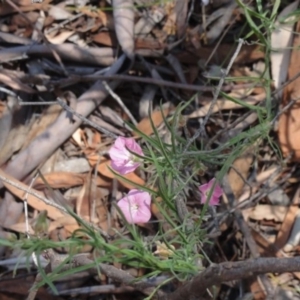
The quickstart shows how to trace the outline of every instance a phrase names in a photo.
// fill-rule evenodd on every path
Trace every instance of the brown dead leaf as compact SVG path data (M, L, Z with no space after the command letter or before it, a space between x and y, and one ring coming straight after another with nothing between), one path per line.
M105 177L100 175L100 176L97 177L96 181L96 185L100 187L107 188L111 189L109 188L111 188L112 184L111 180Z
M109 168L111 164L111 161L106 159L105 160L101 162L98 166L98 172L104 176L112 179L115 178L115 175L111 172ZM145 184L144 180L134 173L131 173L124 175L125 178L131 181L143 186ZM123 186L129 189L135 188L135 186L118 178L118 179Z
M34 3L30 0L17 0L15 1L11 1L23 12L33 11L37 10L38 11L43 10L48 11L50 7L49 4L52 0L44 0L40 3ZM0 5L0 16L4 16L13 13L18 11L7 2L3 1Z
M190 49L187 49L184 53L184 51L179 52L176 56L182 63L190 64L194 65L196 60L197 62L200 58L206 62L211 55L214 49L210 47L202 47L195 50L194 46ZM234 64L244 64L245 62L250 63L256 61L265 57L264 53L260 46L254 45L244 45L241 49L238 56L235 60ZM211 62L217 64L221 64L225 62L234 54L235 48L233 44L220 44L214 53L213 58L212 56Z
M65 223L64 225L67 230L72 233L73 232L80 227L72 221L73 224L65 224L67 223L66 222L61 220L61 218L59 218L56 220L51 222L49 226L48 232L50 233L54 230L62 226L62 223ZM16 223L12 225L10 225L4 226L4 228L17 232L25 234L26 232L26 226L25 222L21 222L23 223ZM34 235L35 233L30 224L29 225L29 234Z
M107 32L103 31L98 33L94 35L93 35L92 39L93 41L102 45L113 47L117 47L116 46L118 43L117 38L114 32Z
M221 100L217 100L215 105L214 105L212 110L211 113L215 113L222 110L226 110L239 109L243 106L230 100L219 99ZM211 107L211 103L209 103L205 105L196 110L189 115L189 118L197 118L206 116ZM248 104L253 105L265 99L265 93L259 93L261 94L245 97L244 95L242 99L239 97L241 101L243 101ZM236 92L233 92L228 95L235 97L237 97Z
M98 203L96 206L96 216L98 217L99 221L99 226L104 232L108 232L109 230L109 228L113 228L116 220L114 219L109 221L107 217L108 213L108 210L106 201L104 201L103 196L102 194L101 196L101 190L99 189L97 189L97 195Z
M260 76L262 76L265 65L264 63L257 63L252 65L253 67L251 68L243 66L236 68L233 69L230 73L232 77L237 77L236 84L245 84L248 82L246 78L260 78ZM251 89L251 94L257 94L255 95L265 94L265 87L255 86ZM259 69L261 68L262 70ZM238 79L241 78L243 79Z
M266 299L266 296L264 291L263 290L261 285L258 280L256 276L251 279L249 279L250 283L250 288L252 296L253 294L253 299L256 300L262 300Z
M233 192L235 196L235 197L239 197L243 189L245 183L244 183L248 176L253 160L253 154L248 151L246 151L248 152L242 155L234 161L233 165L235 169L231 168L228 175L228 179ZM238 173L234 170L236 169L239 173ZM242 176L243 178L240 177Z
M21 222L23 223L16 223L8 226L4 226L5 228L16 232L25 234L26 232L26 226L25 222ZM29 223L29 228L27 229L29 229L28 233L31 235L34 235L35 233L31 226L30 225Z
M91 10L91 8L87 7L78 7L77 9L85 15L90 16L88 17L100 19L104 27L108 28L110 30L114 30L114 22L112 14L109 12L105 12L100 9L95 10Z
M77 224L75 220L69 215L65 214L55 207L49 205L45 203L34 195L28 194L27 201L30 206L40 211L45 210L46 210L50 219L56 220L60 218L61 218L62 222L67 222L67 224ZM5 182L3 182L4 186L14 195L19 198L19 199L24 201L26 192ZM4 177L17 184L21 187L26 190L29 190L29 187L21 182L12 177L4 172L0 169L0 174ZM33 191L40 195L43 198L43 194L33 189L30 190ZM64 225L64 223L60 224Z
M53 173L43 174L47 182L53 189L62 188L68 188L81 185L83 184L85 179L86 175L82 174L78 174L69 172L51 172ZM44 182L43 181L39 176L35 181L33 187L38 190L44 189L46 187Z
M299 206L298 208L299 202L299 196L300 190L298 189L293 198L293 200L290 206L289 206L283 221L281 225L281 227L277 235L275 243L275 247L278 249L282 249L282 248L286 243L287 242L293 227L296 218L299 212Z
M300 156L300 141L299 137L300 133L300 106L299 102L296 102L286 111L279 117L278 132L280 146L283 153L286 156L293 153L293 159L299 162ZM299 35L295 34L294 39L288 74L288 80L298 74L300 67L300 54L298 50L300 43L300 39ZM297 101L300 96L300 78L298 77L288 85L284 88L282 105L283 107L287 105L292 101ZM299 33L300 31L300 21L297 24L296 32Z
M111 162L110 160L103 157L98 165L97 169L98 171L103 177L100 176L97 180L97 185L100 186L104 187L108 187L108 184L112 185L111 184L111 179L115 178L115 175L110 171L109 167L111 166ZM143 185L145 184L144 180L134 173L130 173L123 176L125 177L125 178L134 182L138 184ZM91 154L92 155L87 155L87 158L92 167L96 167L94 166L98 163L98 159L99 157L100 156ZM131 184L126 182L118 179L125 188L131 189L135 187Z
M140 49L147 49L156 50L165 49L167 46L167 44L160 41L156 39L148 38L137 38L135 41L135 47L137 50Z
M161 125L163 121L163 115L166 117L169 114L170 110L168 109L164 109L162 113L159 109L159 111L155 111L152 113L150 118L151 118L154 125L155 126L157 127ZM147 118L142 119L137 126L137 129L144 133L145 135L149 135L153 133L153 131L151 123L149 117L145 117ZM134 136L138 136L138 133L134 132Z
M280 255L276 255L278 249L264 237L258 232L256 231L252 228L251 230L251 234L256 243L258 250L261 256L266 257L271 257L276 256L280 257Z
M48 41L52 44L61 44L67 41L71 36L75 34L75 31L65 30L60 31L57 35L53 36L45 33L45 35Z
M14 74L6 72L6 70L0 70L0 82L10 87L15 90L20 91L26 92L32 94L36 92L36 91L31 88L31 87L27 85L22 83Z
M89 173L78 195L76 202L76 210L79 216L84 219L88 221L90 221L90 215L91 209L90 211L91 205L90 206L91 194L91 173Z
M51 225L50 223L49 231L50 232L51 232L50 230L55 230L53 229L61 228L63 224L63 229L69 234L71 234L80 227L79 226L76 222L74 222L75 220L69 216L69 218L62 217L58 218L53 222L50 222L54 224Z
M13 16L12 16L11 20L11 24L17 25L19 27L28 27L28 20L33 24L37 21L40 15L37 11L30 11L30 12L23 14L26 16L26 20L25 18L19 18L21 17L17 14Z
M84 148L86 148L86 143L84 142L86 142L84 137L84 133L82 129L80 128L78 128L72 135L72 137L79 147Z
M257 205L256 207L249 209L252 212L249 215L250 218L257 221L266 220L271 220L277 222L283 222L283 221L288 210L288 207L284 206L274 205ZM245 209L245 211L248 210L248 209Z
M90 146L91 147L95 148L99 146L101 144L102 140L101 134L97 131L93 131L92 143Z

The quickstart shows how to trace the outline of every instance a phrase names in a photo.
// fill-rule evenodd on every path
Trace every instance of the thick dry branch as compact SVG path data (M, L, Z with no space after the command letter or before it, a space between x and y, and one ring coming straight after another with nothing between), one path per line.
M227 262L211 266L193 279L178 289L173 293L166 296L163 300L177 300L200 299L199 297L205 293L206 289L214 285L220 284L223 282L242 279L256 275L268 273L280 273L300 271L300 257L295 257L293 258L261 258L251 259L240 262Z
M71 123L64 110L56 120L53 124L52 124L42 133L33 140L28 147L16 155L15 159L8 163L5 169L6 173L18 179L23 178L54 152L63 142L69 138L80 125L83 121L77 120ZM76 112L83 116L88 116L96 107L102 103L109 93L100 81L97 81L92 87L79 97L77 101ZM123 54L107 71L108 75L112 75L119 71L125 59ZM120 82L110 82L111 88L116 88ZM0 188L3 187L2 180L0 183Z

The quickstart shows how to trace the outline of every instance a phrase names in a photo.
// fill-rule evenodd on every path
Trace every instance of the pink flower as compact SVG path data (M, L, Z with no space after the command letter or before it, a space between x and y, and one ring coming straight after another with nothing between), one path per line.
M151 212L150 207L151 201L151 197L149 193L140 190L132 189L125 197L118 201L118 205L128 223L132 224L141 223L145 223L149 221L151 217Z
M204 184L199 187L199 190L201 194L201 203L204 204L207 202L208 196L214 184L215 180L215 177L208 182L209 183ZM210 198L209 203L210 206L214 206L219 204L219 199L222 195L223 194L223 190L222 189L218 183L216 183L213 191Z
M128 151L128 149L133 152L141 156L145 156L140 146L136 142L133 138L118 137L115 141L114 145L113 145L109 151L109 153L111 160L111 164L112 168L121 174L124 175L134 171L140 164L140 163L133 154Z

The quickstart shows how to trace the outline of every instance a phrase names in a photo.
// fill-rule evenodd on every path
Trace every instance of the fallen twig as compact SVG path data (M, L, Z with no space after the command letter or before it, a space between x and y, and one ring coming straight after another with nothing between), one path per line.
M292 258L259 258L251 259L239 262L226 262L216 265L212 265L193 279L172 293L163 298L165 300L178 300L201 299L199 297L205 293L206 289L214 285L217 285L227 281L238 280L257 275L268 273L280 273L300 271L300 257L294 257Z
M93 260L88 257L90 255L87 253L81 253L83 254L74 255L71 259L69 263L67 263L62 267L61 272L74 268L81 266L94 265L86 270L92 275L99 275L99 270L105 275L116 282L120 282L127 285L132 286L137 290L147 295L149 295L154 291L155 287L147 282L139 282L135 280L137 279L125 271L117 268L113 266L101 263L97 265ZM68 259L68 256L59 254L55 252L51 249L47 249L43 255L49 260L49 264L46 266L45 271L47 273L55 272L55 268L59 267L62 263ZM39 283L43 280L41 273L38 273L37 278L36 276L35 284L28 295L27 300L33 300L38 290L35 285ZM158 291L157 294L160 300L164 297L164 293L162 291Z
M22 151L6 166L5 171L10 175L18 179L21 179L38 166L45 158L50 156L56 148L60 146L66 139L72 135L75 130L79 127L82 122L80 119L72 123L66 116L66 112L64 111L51 126L50 126L40 135L36 137L27 148ZM76 112L84 116L88 115L107 97L108 93L102 84L98 81L87 91L79 97L76 109ZM107 71L111 74L116 73L124 61L125 57L124 55ZM111 82L112 89L118 86L119 82ZM4 185L0 182L0 188Z

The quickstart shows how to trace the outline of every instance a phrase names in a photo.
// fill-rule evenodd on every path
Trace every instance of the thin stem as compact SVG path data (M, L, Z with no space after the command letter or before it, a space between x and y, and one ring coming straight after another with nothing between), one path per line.
M193 142L205 131L205 127L213 109L213 108L217 101L218 97L220 93L226 77L228 74L234 62L234 61L238 55L244 42L243 39L239 39L239 42L237 48L230 61L225 72L223 72L218 85L214 93L214 96L208 111L199 129L195 132L194 136L190 139L188 141L185 148L184 149L183 154L184 154Z

